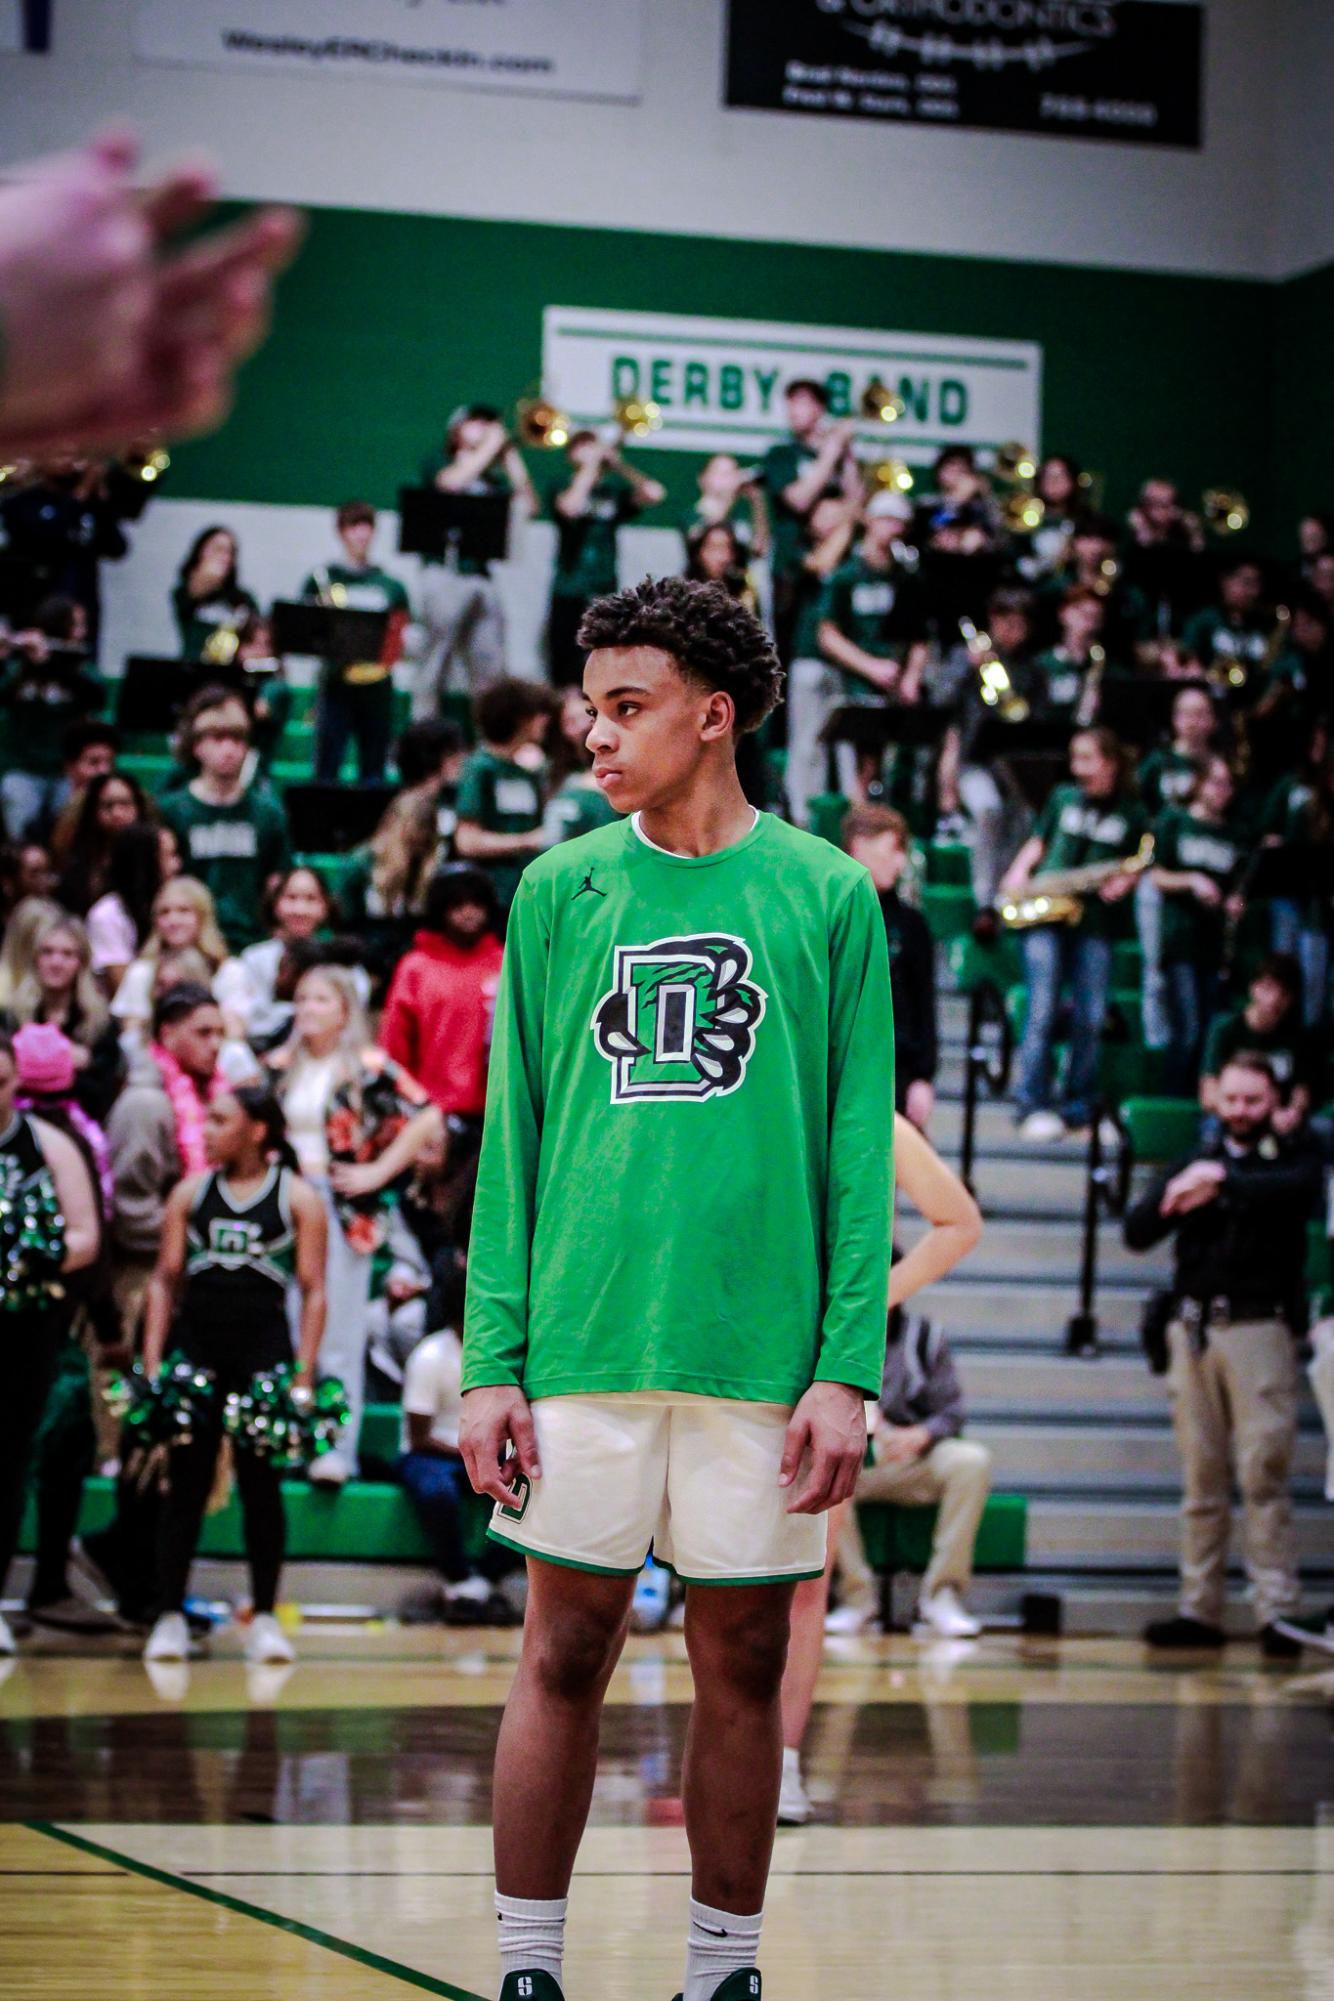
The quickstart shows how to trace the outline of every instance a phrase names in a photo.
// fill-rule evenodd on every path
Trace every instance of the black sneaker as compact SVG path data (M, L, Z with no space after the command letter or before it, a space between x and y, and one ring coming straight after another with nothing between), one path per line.
M1218 1650L1226 1645L1226 1636L1222 1629L1183 1614L1171 1618L1152 1622L1144 1629L1143 1639L1150 1647L1185 1651L1190 1650Z
M501 1988L500 2001L564 2001L562 1990L554 1978L544 1970L534 1970L529 1972L514 1972L506 1976Z
M1268 1624L1262 1629L1259 1636L1262 1655L1266 1660L1283 1661L1293 1661L1299 1659L1303 1650L1304 1640L1298 1636L1298 1631L1286 1622Z
M761 1976L756 1968L738 1970L729 1976L715 1992L712 2001L757 2001L761 1994ZM678 1994L674 2001L683 2001L682 1995Z

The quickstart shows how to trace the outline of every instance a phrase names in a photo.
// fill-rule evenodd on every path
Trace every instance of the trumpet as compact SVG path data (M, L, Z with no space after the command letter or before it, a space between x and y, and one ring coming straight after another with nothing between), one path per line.
M558 449L567 444L572 433L569 416L541 394L521 399L516 407L512 430L517 443L539 449Z
M1046 513L1045 502L1033 491L1039 467L1035 452L1020 442L1012 440L997 447L992 472L1009 490L1000 504L1001 518L1008 532L1015 535L1031 533L1041 525Z
M873 376L864 389L859 400L860 414L868 420L886 424L895 423L904 416L907 407L903 398L891 390L881 378Z
M906 494L912 491L915 481L913 468L904 460L895 456L862 461L862 470L868 489L868 495L876 491L893 491Z
M664 422L660 406L651 400L635 398L620 398L613 404L612 422L621 439L632 437L643 438L661 429Z
M123 475L146 486L153 486L170 467L171 461L169 453L160 447L142 446L133 448L115 461Z
M228 666L232 664L240 650L242 632L250 614L244 611L235 619L216 626L202 646L200 657L204 663L216 666Z
M1015 687L1007 668L993 647L989 634L978 629L970 618L962 616L958 622L963 641L979 677L979 695L984 705L995 710L1002 721L1013 724L1027 720L1031 712L1031 704Z
M1251 515L1249 504L1239 492L1222 488L1209 488L1204 491L1201 504L1204 521L1215 534L1226 536L1242 532L1249 526Z

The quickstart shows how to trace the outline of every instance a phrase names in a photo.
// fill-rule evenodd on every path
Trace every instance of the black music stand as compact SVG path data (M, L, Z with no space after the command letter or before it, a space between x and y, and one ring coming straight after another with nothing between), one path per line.
M447 554L484 566L507 557L511 495L506 491L475 493L451 492L430 486L401 488L399 494L399 548L401 553L412 553L433 561L442 561Z
M309 783L286 786L284 800L292 849L298 853L346 853L370 839L398 788L387 784L359 786L333 784Z
M1072 732L1068 719L1032 717L1009 724L993 713L986 714L969 752L967 763L995 769L1001 766L1026 805L1037 812L1068 769L1068 748Z
M373 662L382 659L390 616L388 612L332 606L306 600L278 601L273 606L271 616L274 650L280 657L292 654L315 657L342 668L363 662Z
M833 711L820 733L820 741L825 744L848 743L861 755L882 755L889 748L914 749L937 746L954 717L954 710L947 706L937 707L921 704L902 705L890 703L848 704Z
M118 728L128 733L169 733L187 703L204 687L223 687L240 694L249 702L252 692L250 679L240 661L217 665L179 658L129 655L118 687L116 717Z

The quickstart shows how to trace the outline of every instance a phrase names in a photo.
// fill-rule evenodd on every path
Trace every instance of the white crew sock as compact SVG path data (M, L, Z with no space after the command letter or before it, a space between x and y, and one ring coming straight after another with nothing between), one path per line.
M538 1900L507 1897L497 1891L495 1895L502 1977L521 1972L545 1971L560 1985L562 1981L564 1931L568 1899Z
M800 1782L801 1775L800 1768L800 1751L798 1747L784 1746L782 1754L782 1777L785 1782L791 1777Z
M756 1966L763 1913L743 1917L704 1905L692 1898L685 1979L681 2001L710 2001L729 1974Z

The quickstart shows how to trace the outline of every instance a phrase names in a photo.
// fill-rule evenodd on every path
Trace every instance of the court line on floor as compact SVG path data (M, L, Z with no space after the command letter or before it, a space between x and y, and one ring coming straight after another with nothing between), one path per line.
M131 1855L72 1832L52 1822L33 1820L21 1824L34 1832L99 1859L119 1865L122 1870L264 1924L412 1986L451 2001L483 2001L483 1997L436 1976L432 1976L354 1944L322 1930L150 1864L144 1863Z
M775 1865L770 1875L802 1878L988 1880L992 1878L1145 1879L1149 1878L1222 1879L1314 1878L1334 1874L1334 1870L1310 1868L1132 1869L1056 1868L1003 1869L838 1868L785 1870ZM246 1870L182 1871L180 1881L194 1877L208 1880L303 1879L375 1880L380 1879L447 1880L491 1878L492 1870L435 1870L279 1870L257 1867ZM677 1869L575 1870L578 1879L689 1878L689 1867Z

